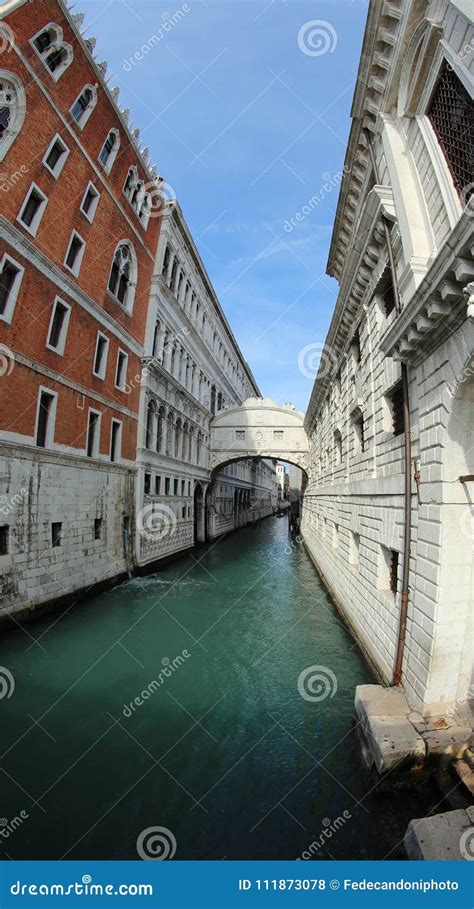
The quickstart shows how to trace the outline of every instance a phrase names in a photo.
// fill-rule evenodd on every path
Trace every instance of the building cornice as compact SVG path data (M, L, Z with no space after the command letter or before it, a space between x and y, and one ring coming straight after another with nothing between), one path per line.
M130 111L126 109L122 110L118 104L120 87L109 88L110 77L106 78L108 65L106 61L99 61L93 56L96 40L92 37L85 39L81 31L81 27L84 21L84 14L78 12L72 13L75 4L68 4L63 0L56 1L74 34L77 41L93 69L101 89L108 99L131 145L135 150L141 164L148 176L151 184L157 180L163 182L162 178L158 178L157 167L149 164L149 148L141 148L139 141L139 128L132 129L129 120Z
M323 402L337 372L339 361L350 338L357 327L358 315L365 300L384 270L387 259L384 229L382 219L393 224L396 215L392 191L389 187L375 185L366 197L358 223L357 240L352 243L344 273L345 277L341 286L322 355L321 362L306 413L305 426L311 426Z
M327 267L328 274L340 281L345 265L345 260L356 228L357 214L366 189L371 170L371 164L364 133L366 129L373 133L377 132L379 115L384 109L395 67L395 61L400 50L401 38L416 0L371 0L363 41L361 57L351 111L352 123L344 166L344 177L341 185Z

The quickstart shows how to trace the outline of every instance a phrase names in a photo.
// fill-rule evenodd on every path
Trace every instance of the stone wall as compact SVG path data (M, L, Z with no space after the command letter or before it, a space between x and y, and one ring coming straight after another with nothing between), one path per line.
M0 525L9 527L9 553L0 556L1 586L2 595L0 617L56 600L125 574L127 567L123 529L125 519L128 515L133 533L133 488L131 473L123 467L90 462L66 455L41 452L41 457L26 448L15 447L14 452L4 443L0 451ZM53 546L53 522L61 525L59 545Z

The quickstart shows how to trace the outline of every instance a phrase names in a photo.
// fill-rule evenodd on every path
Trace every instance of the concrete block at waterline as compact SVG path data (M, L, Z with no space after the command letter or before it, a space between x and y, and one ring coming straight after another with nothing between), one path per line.
M365 730L366 738L378 773L384 773L396 766L411 766L423 763L426 751L423 739L417 732L413 725L404 717L396 716L369 716Z
M471 850L474 833L474 808L459 809L429 817L411 820L404 837L404 845L408 858L412 860L465 860L469 854L469 845L467 841L471 840Z
M355 703L355 710L358 718L366 727L370 718L375 716L398 717L407 717L411 710L402 689L396 687L386 688L380 685L360 685L356 686Z

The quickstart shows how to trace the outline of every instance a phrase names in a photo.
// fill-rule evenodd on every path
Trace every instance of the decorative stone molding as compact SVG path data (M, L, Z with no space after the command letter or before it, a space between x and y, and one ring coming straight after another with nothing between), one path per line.
M465 213L409 303L381 340L381 347L384 353L400 361L418 363L436 346L447 331L451 333L469 316L474 314L474 264L471 253L472 241L472 219ZM466 292L468 296L468 304L466 309Z

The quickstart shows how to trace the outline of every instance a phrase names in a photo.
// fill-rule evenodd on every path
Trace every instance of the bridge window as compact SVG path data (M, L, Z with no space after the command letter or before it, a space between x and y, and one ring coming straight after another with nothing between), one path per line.
M245 430L236 430L235 432L235 436L236 440L244 440L245 438Z
M284 437L284 431L282 430L274 430L273 433L273 439L276 441L282 441Z

